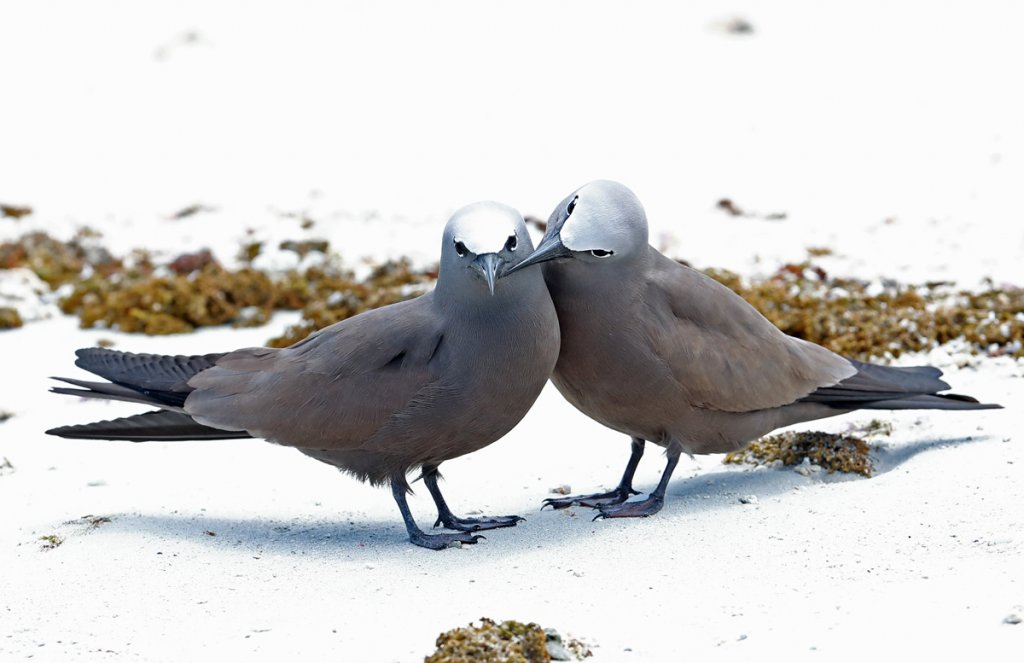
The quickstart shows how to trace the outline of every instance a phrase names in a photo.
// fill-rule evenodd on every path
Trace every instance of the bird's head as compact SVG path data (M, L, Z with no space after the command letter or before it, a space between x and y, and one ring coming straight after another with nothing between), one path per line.
M497 280L506 274L510 266L534 249L521 214L511 207L497 202L483 201L465 206L455 212L445 228L441 256L439 282L448 279L456 280L468 278L485 286L493 296Z
M555 209L549 218L546 233L535 251L526 258L505 272L509 274L534 264L557 259L572 259L588 263L603 264L624 260L646 246L648 241L648 227L645 212L639 200L631 190L619 183L607 180L597 180L581 187L565 198Z

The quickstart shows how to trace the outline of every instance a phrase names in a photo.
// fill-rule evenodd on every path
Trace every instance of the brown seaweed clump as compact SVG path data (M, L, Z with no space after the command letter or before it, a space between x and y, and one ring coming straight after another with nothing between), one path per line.
M551 661L546 644L546 634L541 627L533 623L524 624L516 621L505 621L499 624L483 616L478 625L472 623L463 628L456 628L439 635L436 642L437 650L425 658L424 663L547 663Z
M200 326L220 325L242 319L242 311L252 306L268 315L276 302L272 282L264 273L250 268L230 271L213 261L204 263L198 258L199 269L188 274L176 273L157 275L149 268L123 272L108 278L96 275L80 280L70 294L59 300L60 308L66 313L79 315L82 328L102 326L131 333L164 334L189 332Z
M418 296L437 278L436 268L421 270L413 269L410 262L405 258L395 261L389 261L374 268L367 278L361 281L355 280L351 273L334 271L316 267L309 268L304 273L288 272L278 284L280 301L285 308L303 308L303 320L290 327L281 336L271 339L267 344L272 347L285 347L302 339L317 330L360 313Z
M705 272L743 297L785 333L822 345L839 354L861 360L896 357L903 353L927 350L962 337L978 354L1024 356L1024 289L1011 287L1000 289L991 286L983 292L952 292L945 283L932 283L921 286L886 283L879 293L870 289L868 283L854 279L832 278L821 268L809 263L783 265L772 277L747 283L736 274L725 270L710 269Z
M302 310L302 321L268 343L277 348L292 344L316 330L362 312L420 295L437 277L437 267L416 269L406 259L384 262L361 280L342 266L336 254L329 254L318 265L280 273L266 273L250 266L263 247L260 241L244 245L239 256L245 266L234 271L221 266L209 251L184 254L158 268L144 251L120 260L97 244L97 233L85 229L65 243L38 231L0 245L0 268L28 267L53 289L66 284L72 285L59 303L64 312L79 316L83 327L104 326L130 332L154 334L183 333L208 325L256 326L266 322L274 310ZM707 269L706 273L742 296L784 332L860 360L885 360L958 340L978 355L1024 357L1024 288L991 284L981 292L957 291L944 282L910 285L884 281L882 287L855 279L834 278L812 262L782 265L771 277L748 281L726 270ZM330 250L326 240L283 242L280 247L302 255ZM17 325L16 311L0 309L0 329ZM825 247L808 249L812 258L830 253Z
M0 330L17 328L23 326L23 321L17 309L10 307L0 307Z
M43 232L34 232L26 234L16 240L0 243L0 269L27 267L52 288L77 280L86 268L96 275L109 275L123 268L121 261L116 259L95 241L99 234L90 228L82 228L72 240L63 243Z
M28 267L42 280L53 288L72 280L80 274L85 264L84 252L78 244L70 242L61 242L40 231L24 235L17 240L0 243L0 269L9 269L19 267Z
M436 276L436 270L414 270L407 260L388 262L376 267L365 280L357 280L352 272L341 267L337 260L328 260L319 265L272 275L248 266L235 270L225 268L206 250L178 256L164 268L158 268L145 256L137 256L130 267L111 274L94 273L78 280L71 291L58 302L65 313L78 315L82 328L107 327L130 333L162 334L187 333L199 327L226 324L238 326L257 326L266 322L274 310L303 310L303 320L269 343L276 347L290 345L316 330L359 313L418 295Z
M778 461L787 466L801 465L806 459L811 463L827 470L829 474L837 472L860 474L870 478L874 470L869 444L864 440L856 436L831 434L819 431L808 432L788 432L766 436L752 442L743 449L726 454L723 462L729 464L740 464L765 465Z
M32 208L27 206L4 204L0 204L0 217L8 217L16 219L32 214Z
M278 347L294 343L315 330L373 308L408 299L422 293L437 277L436 267L415 270L407 259L386 262L374 268L366 279L359 280L332 255L320 265L273 275L248 266L233 271L222 266L208 249L181 255L159 268L147 253L139 251L126 260L116 259L93 241L97 234L86 229L69 242L62 242L40 232L27 234L16 241L0 243L0 269L28 267L52 288L70 283L72 287L58 302L62 312L79 316L82 328L107 327L130 333L162 334L185 333L206 325L256 326L266 322L274 310L303 310L303 320L270 343ZM281 247L303 255L313 251L326 252L329 245L324 239L304 242L284 242ZM16 309L0 308L0 329L17 327L22 323ZM258 242L243 248L243 257L250 263L263 246Z
M301 259L310 253L314 251L326 254L329 248L329 241L322 239L308 239L299 241L295 240L288 240L282 241L279 245L279 249L295 252Z

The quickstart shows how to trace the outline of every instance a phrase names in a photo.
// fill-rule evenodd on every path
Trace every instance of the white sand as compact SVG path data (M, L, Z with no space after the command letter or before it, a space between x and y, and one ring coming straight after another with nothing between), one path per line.
M690 261L759 275L820 245L838 253L819 262L833 273L867 278L1024 284L1024 100L1019 84L1021 7L1015 3L861 3L826 9L813 2L692 4L681 14L623 3L418 4L86 3L4 4L0 45L0 202L35 207L23 220L0 219L0 240L43 228L63 237L88 224L118 253L142 246L169 255L207 245L228 260L243 239L326 237L347 257L436 259L439 231L450 211L472 200L495 197L541 217L571 188L596 177L620 178L646 201L657 244ZM0 659L180 661L246 657L250 660L418 661L431 650L437 633L481 617L535 621L591 643L595 662L782 658L824 660L903 656L1008 660L1024 649L1024 627L1003 622L1012 613L1024 616L1024 456L1020 436L1024 362L968 358L949 347L906 360L941 365L956 390L1007 406L1002 412L881 414L894 425L871 480L727 467L714 455L681 462L664 511L643 521L591 522L588 509L537 512L549 488L568 483L575 493L615 485L628 455L627 440L584 418L549 389L520 427L488 450L445 464L446 493L455 510L524 515L528 521L471 547L437 553L410 546L389 492L360 484L291 450L251 441L138 445L60 440L42 435L45 428L139 411L124 404L85 403L46 394L49 374L74 375L72 350L107 337L118 349L188 354L262 343L295 318L280 315L267 328L154 338L76 329L76 321L58 315L0 335L0 409L16 415L0 426L0 497ZM729 217L714 206L724 196L752 213L786 212L785 221ZM663 461L653 448L639 468L637 487L653 489ZM752 22L754 35L735 37L716 26L736 14ZM873 417L854 414L813 425L834 432ZM432 521L432 503L421 488L412 502L422 525ZM216 208L177 222L166 217L192 203ZM305 212L318 223L307 232L280 212ZM44 552L39 536L64 536L63 545ZM78 519L87 514L111 519L92 528ZM33 297L18 306L46 313Z

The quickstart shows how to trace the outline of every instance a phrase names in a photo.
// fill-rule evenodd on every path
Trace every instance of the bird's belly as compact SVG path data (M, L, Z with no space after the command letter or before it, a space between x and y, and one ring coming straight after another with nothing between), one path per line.
M785 423L780 421L778 409L743 412L727 412L693 405L684 385L667 372L663 363L651 360L651 352L622 343L595 343L592 336L585 345L573 345L571 336L563 332L563 348L551 380L564 397L579 410L601 424L627 435L644 439L660 445L679 444L687 453L711 453L731 451ZM575 351L585 346L586 353Z
M632 437L636 437L664 446L675 443L686 453L720 453L736 450L785 423L779 421L779 410L775 409L736 413L693 407L671 386L663 386L663 392L651 387L640 380L609 380L577 381L570 371L556 371L552 380L562 395L579 410L601 424Z
M594 370L595 362L587 361L585 365L565 360L563 355L554 371L552 381L561 394L577 409L602 424L625 434L659 443L667 443L680 409L685 406L672 385L664 382L655 372L640 365L629 365L634 370L620 371L609 368Z
M361 449L385 452L404 456L409 466L438 463L476 451L496 441L512 430L527 413L538 397L550 375L557 357L558 345L534 341L535 334L522 333L494 338L487 367L482 370L477 358L469 357L449 365L446 378L425 395L421 403L408 408L363 445ZM453 339L452 348L460 347L458 341ZM532 357L531 361L523 362L522 357Z
M437 383L398 413L366 440L346 448L300 449L305 454L349 472L358 477L376 484L404 474L411 468L426 465L434 465L481 449L503 437L523 418L537 398L548 378L551 365L513 375L510 367L508 375L492 372L468 371Z

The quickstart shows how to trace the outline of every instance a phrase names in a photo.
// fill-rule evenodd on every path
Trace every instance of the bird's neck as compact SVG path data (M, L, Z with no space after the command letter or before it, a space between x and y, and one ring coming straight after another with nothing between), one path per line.
M485 318L493 321L511 316L522 317L541 300L549 297L538 269L535 273L519 273L497 281L493 295L481 284L474 284L482 287L468 287L450 288L439 280L433 294L435 305L445 312L463 319Z

